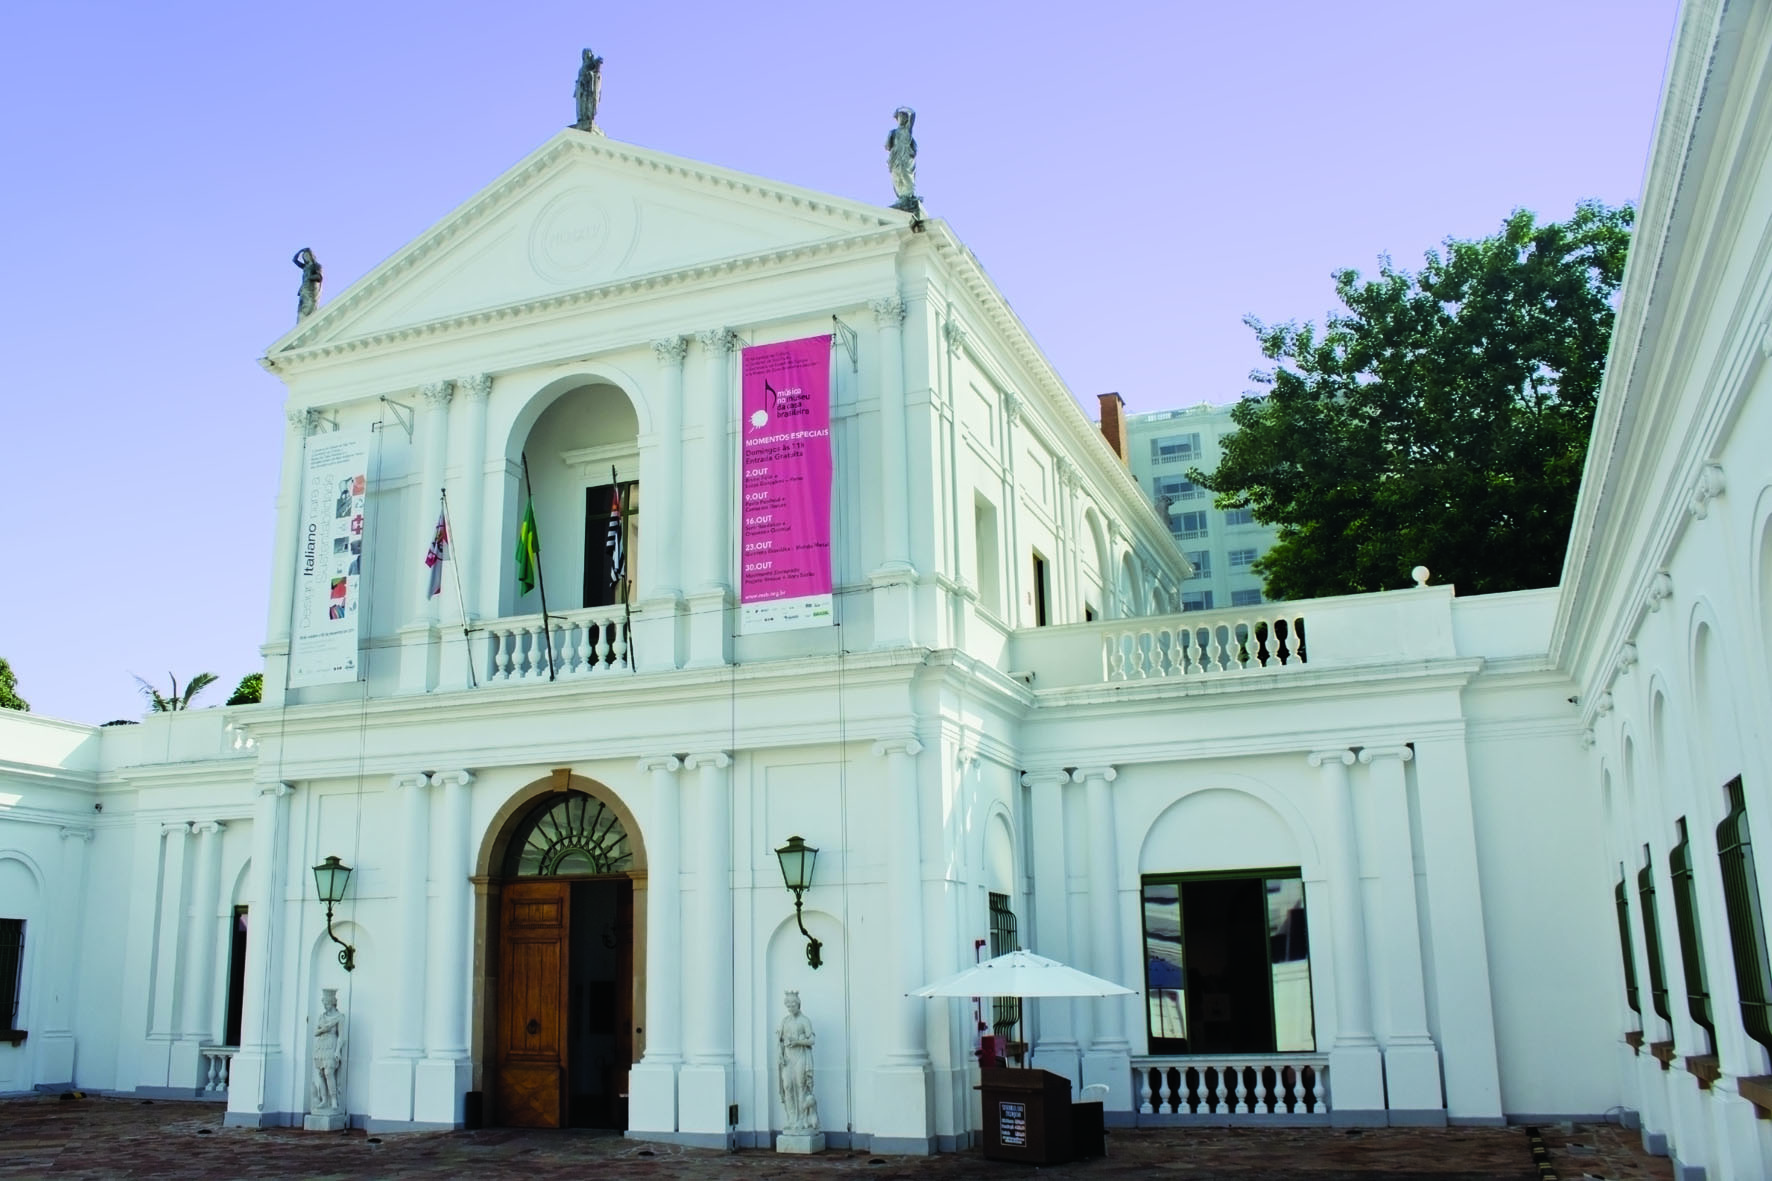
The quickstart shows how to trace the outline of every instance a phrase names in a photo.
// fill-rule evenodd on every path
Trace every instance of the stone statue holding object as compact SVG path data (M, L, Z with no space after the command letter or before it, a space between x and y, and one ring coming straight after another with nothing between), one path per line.
M783 995L787 1012L778 1029L778 1091L784 1113L783 1131L777 1138L777 1151L787 1153L814 1153L824 1151L825 1137L821 1130L813 1081L813 1046L815 1037L810 1021L802 1014L798 991L789 990Z
M298 294L298 323L313 314L316 310L323 278L321 265L310 248L302 247L291 261L302 270L302 276Z
M585 131L601 133L595 121L600 100L602 59L588 48L582 50L581 64L575 85L576 119L574 128Z
M337 1007L337 989L324 987L321 991L322 1011L314 1022L311 1089L312 1109L302 1124L307 1131L336 1131L345 1127L348 1119L343 1109L342 1076L345 1058L345 1016Z
M892 207L916 215L920 213L920 201L915 190L916 157L917 147L912 133L916 116L914 109L900 106L893 114L897 124L889 133L886 142L889 171L897 199Z

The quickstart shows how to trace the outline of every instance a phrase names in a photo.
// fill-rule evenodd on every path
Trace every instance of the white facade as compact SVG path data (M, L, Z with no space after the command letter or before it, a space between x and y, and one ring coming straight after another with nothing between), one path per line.
M1769 1061L1741 1027L1714 841L1724 780L1742 775L1751 819L1772 813L1760 718L1772 715L1772 478L1756 456L1772 433L1767 318L1772 4L1690 5L1683 18L1564 588L1460 599L1444 587L1177 615L1186 570L1161 521L946 225L780 186L568 129L270 348L265 363L288 384L289 412L264 702L97 729L0 711L0 919L23 922L18 1046L0 1037L0 1093L46 1086L224 1098L232 1123L299 1123L321 987L336 988L347 1017L345 1108L371 1128L451 1127L519 1100L513 903L539 883L511 853L535 807L580 798L627 833L622 862L584 881L628 899L560 946L609 949L628 970L592 1007L619 1051L607 1116L632 1135L708 1145L765 1144L782 1124L773 1078L781 991L796 988L817 1031L817 1107L833 1143L918 1153L970 1143L978 1127L973 1007L904 995L971 962L991 936L992 895L1014 912L1024 946L1136 987L1133 998L1031 1004L1024 1018L1036 1064L1109 1089L1109 1119L1433 1124L1639 1111L1651 1142L1713 1176L1766 1176L1772 1143L1747 1094ZM834 317L856 337L833 353L835 627L735 635L735 344L832 332ZM373 425L360 683L285 691L301 458L311 440ZM1700 1089L1706 1040L1677 1009L1669 1030L1643 1001L1642 1054L1632 1052L1611 893L1620 862L1664 875L1677 817L1689 820L1716 1029L1717 1082ZM612 641L629 617L582 601L586 490L612 466L641 487L630 649ZM560 676L533 656L543 624L512 572L522 457L531 467ZM793 834L821 850L804 917L824 960L812 969L772 850ZM422 557L446 488L463 590L426 598ZM356 949L354 971L341 967L308 868L334 854L356 869L332 930ZM1215 889L1268 906L1257 933L1188 910ZM1672 913L1660 924L1669 980L1680 980ZM1183 985L1162 985L1168 939L1180 950Z
M1128 415L1125 419L1128 441L1127 460L1133 474L1163 516L1176 543L1190 562L1190 571L1181 588L1180 609L1187 611L1241 608L1265 603L1262 578L1252 566L1277 541L1278 527L1256 522L1248 510L1221 510L1214 505L1212 493L1187 478L1193 468L1209 473L1216 469L1222 458L1221 438L1236 429L1229 406L1204 404L1193 407Z

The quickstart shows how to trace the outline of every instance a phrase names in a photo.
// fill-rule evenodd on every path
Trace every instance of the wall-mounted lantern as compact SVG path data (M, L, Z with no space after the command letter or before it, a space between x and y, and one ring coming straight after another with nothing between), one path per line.
M346 972L354 970L354 947L340 939L332 932L332 925L334 906L342 900L352 869L342 863L336 855L329 855L323 863L313 868L319 898L327 906L327 933L342 949L338 954L338 960Z
M803 894L811 885L817 849L806 844L799 835L789 837L787 844L775 851L781 866L785 885L794 894L797 924L808 942L806 955L809 966L816 970L821 964L821 942L809 934L804 925L802 914Z

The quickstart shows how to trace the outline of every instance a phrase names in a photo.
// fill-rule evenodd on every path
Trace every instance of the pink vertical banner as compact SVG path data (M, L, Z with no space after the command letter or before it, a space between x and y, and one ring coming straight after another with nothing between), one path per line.
M831 556L830 335L743 348L741 361L740 602L741 630L759 632L828 626L833 622Z

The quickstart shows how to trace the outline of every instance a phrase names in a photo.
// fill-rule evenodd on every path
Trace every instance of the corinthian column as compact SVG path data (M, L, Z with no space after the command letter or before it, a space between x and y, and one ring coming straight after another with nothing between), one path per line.
M1331 1117L1338 1125L1383 1123L1385 1101L1381 1058L1372 1032L1367 949L1354 801L1348 769L1356 758L1350 749L1319 750L1308 755L1309 764L1318 768L1332 840L1328 842L1329 903L1337 1021L1330 1057L1331 1072L1336 1081L1336 1105Z
M732 524L736 509L736 489L731 475L732 427L735 417L730 359L736 338L730 329L697 333L698 350L692 392L685 400L696 407L701 436L692 461L697 493L686 521L691 552L688 562L689 616L687 667L723 665L729 661L727 614L732 602Z
M882 510L882 562L872 573L875 647L899 647L912 642L912 589L917 574L910 560L909 479L902 329L906 311L905 301L896 294L870 302L876 325L876 347L879 387L878 408L881 486L877 500Z
M729 1107L733 1100L733 1067L735 1056L733 1017L734 976L733 903L731 884L731 757L724 752L690 754L683 762L686 769L699 772L694 822L694 862L697 885L685 975L689 993L683 998L686 1021L686 1062L679 1073L679 1131L697 1136L696 1143L731 1144Z
M479 674L469 667L478 654L462 631L462 621L478 619L482 578L491 577L495 588L503 557L497 537L490 540L482 536L482 507L485 497L486 420L492 376L483 374L457 378L453 384L461 403L451 414L455 429L449 454L457 457L445 479L450 526L449 561L454 567L446 572L439 610L445 627L441 639L442 652L437 684L438 689L461 689L477 683Z
M470 842L471 786L476 778L471 771L457 768L434 773L430 781L443 792L436 806L438 835L432 877L438 884L429 944L428 994L425 998L425 1058L415 1067L413 1121L452 1128L462 1124L463 1099L472 1079L467 1009L468 984L472 969L470 949L473 858ZM408 838L418 823L419 802L408 799L404 816ZM404 788L419 794L421 788Z
M640 557L635 571L638 587L638 603L632 626L632 657L639 672L677 669L677 616L682 604L682 532L685 523L681 452L682 448L683 367L688 338L676 336L652 343L658 362L655 400L651 401L652 433L642 455Z
M1385 982L1383 993L1388 1003L1388 1035L1384 1050L1388 1099L1393 1121L1401 1111L1409 1121L1445 1120L1438 1052L1427 1028L1422 956L1405 766L1414 756L1409 746L1363 749L1359 760L1370 767L1371 813L1375 821L1374 859L1379 874L1379 959Z
M895 970L887 983L891 998L883 1007L885 1056L876 1078L874 1151L926 1153L934 1150L928 1098L927 1001L906 995L924 984L920 786L916 760L925 748L915 737L897 737L874 742L874 755L885 758L884 807L887 822L885 871L888 923L886 960Z
M674 1133L677 1129L677 1072L682 1059L681 898L679 759L669 754L640 759L637 770L650 776L652 804L651 822L643 834L649 863L647 876L645 1047L644 1058L630 1074L630 1128L635 1131Z

